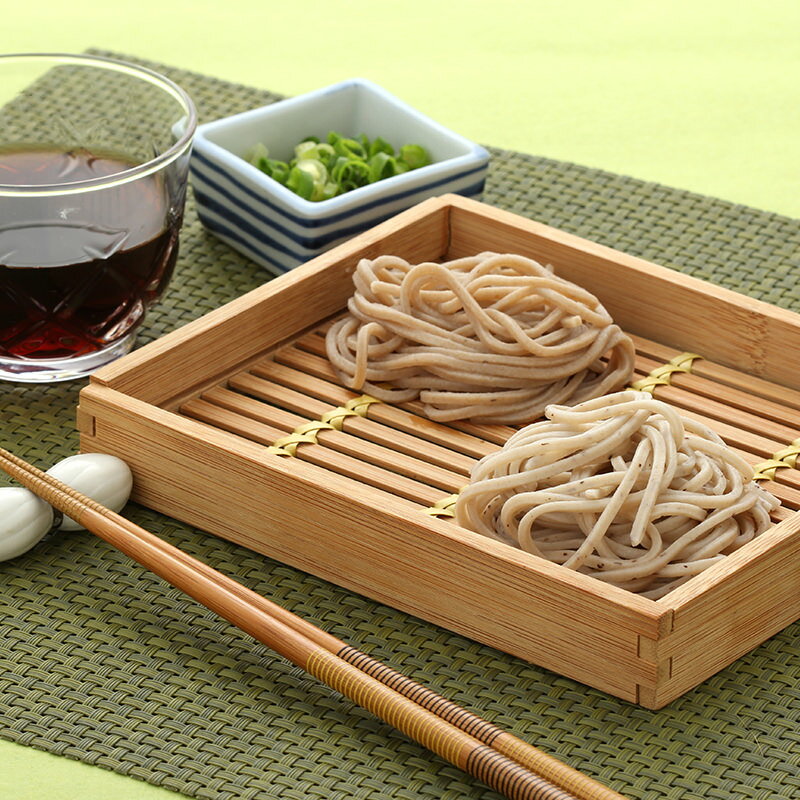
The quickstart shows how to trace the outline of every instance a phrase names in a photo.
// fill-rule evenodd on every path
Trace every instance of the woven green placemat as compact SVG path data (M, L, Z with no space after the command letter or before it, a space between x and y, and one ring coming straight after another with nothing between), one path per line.
M0 645L0 736L121 772L199 798L324 798L328 800L393 798L496 799L496 795L320 685L87 533L51 537L21 559L0 565L0 609L5 634ZM636 800L720 799L787 800L800 794L800 625L793 625L665 709L651 713L368 600L142 508L131 506L128 513L135 521L264 594ZM800 310L800 291L794 282L800 251L800 222L736 205L574 165L493 149L485 201L777 304ZM176 278L161 305L149 314L139 342L148 341L260 284L266 274L204 232L189 201ZM44 468L77 449L73 413L82 381L37 388L0 383L0 415L5 446ZM274 100L276 95L153 64L178 82L194 97L202 120L212 119Z

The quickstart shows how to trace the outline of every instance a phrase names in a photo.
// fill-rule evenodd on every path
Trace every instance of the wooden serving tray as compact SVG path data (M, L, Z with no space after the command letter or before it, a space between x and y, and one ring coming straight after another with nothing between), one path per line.
M800 316L499 210L452 195L425 202L97 372L81 393L78 417L82 450L113 453L128 461L135 475L135 501L363 594L627 700L652 708L663 706L800 617L800 472L793 467L800 427ZM782 503L768 532L658 601L649 600L463 529L446 515L475 460L500 446L512 429L466 423L436 424L420 416L418 405L371 403L339 385L324 355L323 331L352 293L351 275L359 259L392 253L413 262L451 259L487 250L519 253L555 266L556 273L593 291L637 344L637 373L656 395L706 423L748 458Z

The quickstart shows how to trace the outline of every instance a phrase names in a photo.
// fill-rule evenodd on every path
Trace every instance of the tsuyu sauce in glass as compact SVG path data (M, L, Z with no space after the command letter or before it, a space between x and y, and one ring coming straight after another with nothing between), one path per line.
M154 174L97 191L55 198L39 198L38 203L49 202L53 207L49 220L0 220L0 358L57 359L88 355L130 334L138 326L147 308L160 297L170 279L175 265L180 218L171 212L162 174ZM37 148L0 151L0 184L21 186L70 185L124 173L135 165L120 156L79 149Z
M184 210L190 152L197 121L193 102L178 85L153 70L95 55L45 54L0 54L0 381L43 383L84 377L129 351L149 307L163 296L176 263L179 230Z

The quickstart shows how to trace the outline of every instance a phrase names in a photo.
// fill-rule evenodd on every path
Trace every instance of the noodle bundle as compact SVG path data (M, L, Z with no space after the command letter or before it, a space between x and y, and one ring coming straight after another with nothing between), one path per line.
M752 468L706 426L680 416L674 408L641 392L624 391L569 407L548 406L545 420L523 428L509 438L503 448L474 465L470 485L461 492L455 508L457 522L467 528L517 546L526 551L653 599L662 596L769 528L771 511L780 503L752 481Z
M536 262L518 255L484 253L440 264L428 262L413 266L394 255L360 261L354 275L355 291L348 304L349 314L330 328L325 342L329 359L345 386L390 402L403 402L419 398L428 417L438 422L460 419L509 424L527 422L540 416L548 403L579 402L623 387L633 374L634 344L614 322L593 294L559 277Z

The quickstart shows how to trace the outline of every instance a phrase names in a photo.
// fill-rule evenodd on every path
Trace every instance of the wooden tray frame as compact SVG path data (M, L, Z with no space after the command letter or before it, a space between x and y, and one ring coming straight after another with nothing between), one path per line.
M135 474L135 501L370 597L624 699L653 709L665 705L800 617L800 475L791 459L771 459L770 447L788 444L800 423L800 316L471 200L448 195L425 202L99 371L81 393L78 418L82 450L112 453L126 459ZM226 388L232 376L244 373L342 311L352 290L351 273L360 258L392 253L414 262L458 257L486 250L520 253L555 266L557 273L594 292L624 329L637 337L641 375L684 350L706 358L696 375L676 375L663 392L692 394L699 381L700 413L705 413L703 391L725 435L755 463L765 457L784 505L773 528L725 560L658 601L647 600L463 529L394 491L326 468L325 444L299 444L297 453L321 453L320 458L284 457L264 443L202 420L202 394ZM766 435L745 419L751 414L764 419ZM482 434L468 425L460 428L472 436Z

